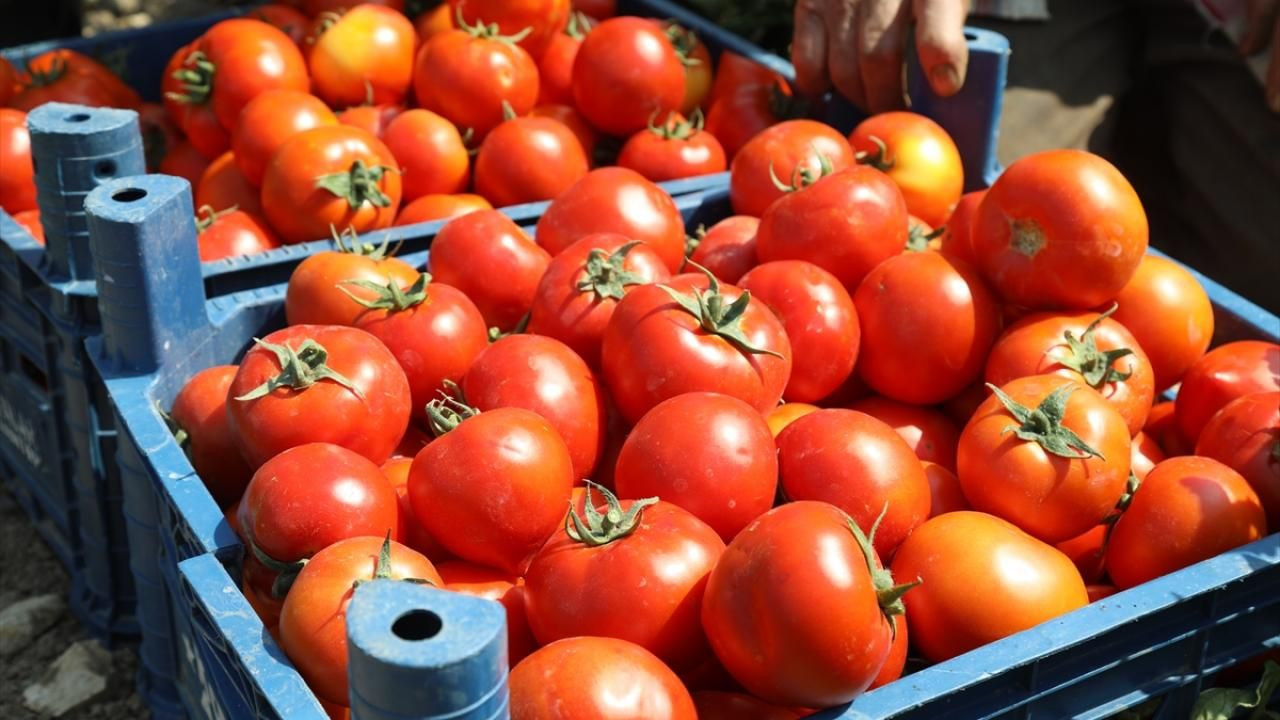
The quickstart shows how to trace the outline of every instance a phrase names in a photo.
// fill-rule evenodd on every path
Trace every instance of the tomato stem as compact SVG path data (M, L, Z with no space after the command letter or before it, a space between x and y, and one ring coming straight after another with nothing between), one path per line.
M941 236L945 230L945 225L929 232L925 232L922 226L912 224L909 229L908 239L905 246L905 250L909 252L922 252L928 250L930 241Z
M202 234L210 228L220 218L235 212L238 210L238 205L233 205L228 208L221 211L216 211L211 205L202 205L197 211L196 225L198 234Z
M691 257L703 241L707 234L707 230L704 224L699 224L693 235L687 235L685 241L685 248L684 253L686 258Z
M624 512L618 498L606 488L586 479L584 509L585 521L570 501L565 523L565 532L571 539L591 547L599 547L631 535L641 525L643 509L657 503L660 498L654 497L634 500L629 509ZM596 508L591 496L592 487L596 489L604 496L608 508L602 515Z
M428 273L421 273L414 284L407 289L402 289L394 279L384 284L369 280L351 279L339 283L338 288L359 305L369 309L385 309L391 312L405 311L425 302L428 297L427 287L432 279ZM350 285L368 290L375 293L376 297L372 299L363 298L351 292L343 285Z
M1058 363L1080 374L1089 386L1098 390L1108 383L1125 381L1133 373L1117 370L1113 365L1119 359L1134 353L1131 348L1121 348L1101 352L1097 347L1095 331L1102 322L1113 314L1118 308L1118 304L1113 304L1109 309L1102 313L1088 325L1081 337L1077 339L1069 329L1063 333L1068 346L1065 355L1055 358Z
M173 72L172 77L181 83L182 91L166 93L167 97L181 104L200 105L208 102L212 93L216 71L216 67L203 52L198 50L190 53L184 61L183 66Z
M266 568L276 574L271 590L272 596L277 599L283 599L287 594L296 580L298 575L309 560L305 558L293 562L284 562L271 557L258 547L250 536L247 540L247 545L257 560L263 564Z
M49 67L45 70L38 70L32 67L29 60L26 66L27 73L29 77L31 87L46 87L55 83L65 74L69 64L62 57L54 56L49 60Z
M785 357L776 351L753 346L747 338L741 324L751 298L749 291L743 291L737 299L727 305L718 280L710 271L687 259L686 263L701 271L709 280L709 288L706 292L695 288L689 293L680 293L667 285L657 285L663 290L684 310L698 319L702 330L723 338L748 354L766 354L781 358Z
M1012 431L1019 439L1037 442L1047 453L1070 459L1083 459L1094 457L1105 460L1102 454L1090 446L1071 429L1062 424L1068 397L1076 389L1070 385L1062 385L1043 399L1038 407L1034 409L1021 405L993 384L987 383L987 387L992 390L1006 409L1021 425Z
M382 191L380 184L386 172L396 172L395 168L379 165L370 167L360 159L356 159L347 171L318 176L315 182L315 186L347 201L350 208L356 211L367 202L374 207L385 208L391 205L390 197Z
M863 555L882 611L889 623L894 637L896 637L896 624L892 616L905 614L905 607L901 598L913 588L920 585L922 581L918 579L910 583L896 584L890 571L880 565L874 546L874 538L882 521L887 514L888 506L886 502L873 525L870 537L866 535L852 518L846 515L846 521Z
M434 437L440 437L459 426L464 421L479 414L481 410L467 404L461 388L454 381L446 379L443 383L443 388L439 393L441 397L430 401L425 409L428 422L428 428L432 433Z
M646 280L637 273L625 269L624 264L627 254L642 242L634 241L625 244L606 257L605 251L598 248L591 249L585 267L586 274L576 285L576 289L582 292L593 292L598 300L609 298L620 300L625 296L625 286L643 284Z
M247 393L233 399L240 401L246 401L258 399L282 387L297 390L305 390L321 380L330 380L346 388L363 400L363 392L346 377L327 366L327 350L313 339L306 338L296 350L286 345L269 343L255 337L255 344L274 353L281 368L280 373Z
M855 154L855 161L861 164L868 165L883 172L887 172L893 168L895 164L894 160L890 156L886 145L878 136L872 135L867 139L874 144L877 149L873 152L860 151Z
M793 169L790 184L783 183L777 176L771 161L769 168L770 177L775 187L783 192L790 193L811 185L834 172L834 166L826 155L818 150L816 146L811 146L820 165L816 172L810 168L801 160Z
M533 27L527 27L512 35L502 35L499 25L495 23L486 24L480 19L474 25L466 23L462 10L462 2L455 7L455 23L458 28L466 32L474 38L494 40L510 45L514 45L525 39L533 31Z

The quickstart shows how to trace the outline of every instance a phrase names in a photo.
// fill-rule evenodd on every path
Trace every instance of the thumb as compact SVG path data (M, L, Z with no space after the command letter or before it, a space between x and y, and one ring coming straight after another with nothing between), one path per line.
M917 23L915 34L918 54L922 68L934 92L943 97L955 94L963 86L967 68L968 50L964 35L964 24L968 3L964 0L914 0L914 13Z

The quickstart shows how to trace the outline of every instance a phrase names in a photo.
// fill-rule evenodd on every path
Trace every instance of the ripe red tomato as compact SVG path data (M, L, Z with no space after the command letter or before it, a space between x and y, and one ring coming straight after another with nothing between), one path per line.
M85 55L69 49L54 49L37 55L26 62L21 88L8 104L14 109L28 112L48 102L59 102L97 107L113 107L137 110L141 103L139 95L103 64Z
M382 538L360 537L337 542L318 552L301 571L283 606L280 618L280 639L282 648L307 683L321 700L343 706L349 701L347 656L346 611L356 582L383 577L402 580L412 578L440 587L443 582L431 562L420 554L396 542L390 542L387 552Z
M285 307L286 321L291 325L354 325L366 309L359 301L374 301L379 293L348 281L362 281L384 287L394 280L402 288L410 287L419 277L418 271L398 258L386 256L386 249L356 242L349 244L339 235L337 250L319 252L304 259L293 271L286 290Z
M899 679L903 674L908 653L909 635L907 623L905 615L894 615L891 620L895 627L895 632L889 654L879 673L868 688L870 690L886 685Z
M617 161L618 166L631 168L652 181L658 182L724 172L727 166L724 150L716 138L702 128L701 113L695 114L691 120L686 120L677 113L671 113L661 126L650 126L633 134L623 146Z
M506 38L490 33L489 28L477 26L443 32L431 38L419 51L414 72L414 88L419 105L446 118L459 128L471 131L476 139L482 139L504 120L504 106L518 116L527 114L537 102L539 81L536 64L530 54Z
M928 461L921 461L928 482L930 491L930 518L947 513L971 509L958 479L953 471L939 464Z
M1078 536L1055 544L1056 548L1067 556L1077 568L1086 584L1100 582L1105 573L1105 553L1109 526L1104 523L1096 526Z
M575 60L572 81L574 104L592 125L608 134L625 137L643 129L652 117L679 110L685 100L686 86L684 63L660 25L647 18L615 17L601 23L586 36Z
M394 224L396 226L410 225L435 220L448 220L474 211L493 209L491 204L479 195L461 193L459 194L435 194L425 195L404 204Z
M841 386L852 373L859 353L860 327L852 298L836 278L821 268L805 261L785 260L759 265L742 276L738 285L772 310L782 322L792 349L792 370L782 397L789 402L815 402L828 396Z
M554 199L588 173L589 160L578 138L567 125L555 119L544 117L518 117L507 120L498 126L484 139L476 159L475 190L499 207Z
M194 188L194 203L197 208L207 206L220 210L237 209L256 214L263 212L258 189L249 183L238 167L233 152L228 151L210 162Z
M0 57L0 107L7 106L12 98L20 89L18 72L14 67L6 58Z
M693 701L677 675L652 653L633 643L612 638L592 637L573 637L550 644L532 653L513 669L508 679L512 720L572 720L576 718L598 717L613 720L698 720Z
M274 153L289 139L305 130L338 123L337 117L320 99L307 93L293 90L269 90L249 101L241 112L239 124L232 130L231 143L236 165L248 183L256 188L261 185L266 168Z
M268 334L246 353L229 390L228 413L243 456L254 469L288 448L312 442L329 442L354 451L379 464L387 459L404 434L410 415L408 382L394 357L378 339L360 329L338 326L296 325Z
M261 218L254 214L239 210L214 211L211 206L202 206L197 215L198 243L200 259L205 262L253 254L280 247L279 241Z
M728 50L723 50L718 57L709 100L713 103L717 100L736 91L740 88L754 86L768 86L778 80L784 79L779 73L764 65L744 56Z
M655 496L686 510L710 526L727 543L744 527L773 506L778 480L777 452L769 426L757 410L738 399L716 393L694 392L664 400L643 416L629 434L617 458L614 481L619 497L635 500Z
M551 118L563 123L572 131L579 141L590 163L594 164L593 158L597 147L598 134L576 110L569 105L559 104L540 104L529 113L530 116Z
M443 117L428 110L414 109L398 115L386 128L381 138L394 157L402 174L402 196L405 203L432 194L452 194L465 192L470 180L470 159L465 141L454 125Z
M448 3L442 3L420 13L413 19L418 37L419 45L423 45L430 39L436 35L455 28L453 11Z
M777 406L792 368L791 349L781 322L764 305L736 287L693 276L676 277L666 286L651 285L635 288L620 301L606 329L602 346L603 376L625 420L634 423L660 402L680 394L698 391L717 392L739 398L763 413Z
M961 434L957 452L957 473L965 495L974 509L1002 517L1033 536L1050 543L1061 542L1089 530L1111 513L1125 489L1130 469L1130 437L1123 418L1100 394L1075 381L1055 375L1036 375L1013 380L983 402Z
M585 235L596 233L616 233L644 242L663 259L669 271L678 272L684 260L684 221L675 203L665 190L627 168L609 167L592 171L552 201L538 223L536 237L538 244L555 256Z
M1142 480L1156 464L1166 459L1165 454L1156 441L1149 435L1141 431L1133 437L1131 445L1131 471L1138 480Z
M158 172L183 178L189 182L194 190L209 164L209 160L196 149L190 142L183 140L168 149L158 167Z
M1261 341L1239 341L1220 346L1196 361L1184 376L1176 400L1176 419L1183 438L1194 445L1205 426L1218 411L1237 398L1261 392L1280 390L1280 344Z
M799 118L803 113L804 103L793 96L790 86L785 79L751 60L743 59L726 51L722 52L707 112L706 129L720 141L731 162L749 141L765 130L784 121ZM720 91L721 82L733 72L726 68L736 67L740 62L754 67L759 74L741 84Z
M398 455L404 448L404 441L396 453L381 466L382 472L397 495L399 527L401 528L401 542L437 563L450 559L449 553L430 535L416 518L408 494L408 478L413 459L412 455L407 457ZM406 439L421 432L411 425L406 434ZM417 449L425 446L425 441Z
M940 239L939 251L976 267L977 263L973 255L971 237L974 220L987 190L983 189L963 194L945 225L945 230Z
M858 286L853 296L864 338L858 361L858 373L874 391L898 401L917 404L936 404L956 395L981 376L985 361L999 332L1001 320L999 302L975 270L938 252L910 252L893 257L873 269ZM761 230L768 224L768 215Z
M571 6L574 11L580 12L593 19L602 20L615 16L617 13L617 0L572 0Z
M865 413L887 424L897 432L921 461L934 462L954 473L957 447L960 433L955 423L938 409L903 403L879 396L871 396L856 401L850 405L850 409Z
M1212 305L1204 289L1190 272L1172 259L1145 254L1132 278L1116 296L1117 308L1112 317L1131 333L1148 357L1154 372L1155 392L1163 391L1179 381L1190 367L1203 356L1214 333L1214 318Z
M449 0L455 17L460 17L464 24L496 24L501 33L520 38L515 42L534 58L542 57L551 39L564 28L570 12L570 0Z
M1280 392L1265 392L1244 396L1229 403L1208 422L1198 438L1195 453L1224 463L1242 475L1258 495L1267 513L1268 525L1273 528L1280 528Z
M1006 302L1033 309L1085 309L1100 306L1114 298L1133 276L1148 246L1148 225L1141 203L1133 188L1114 166L1096 155L1076 150L1056 150L1031 154L1011 164L988 191L979 208L971 234L972 253L989 281Z
M757 134L734 155L731 167L730 190L731 203L735 213L761 217L774 202L789 193L774 183L775 178L785 185L796 190L812 185L826 176L854 165L853 151L844 136L828 126L812 120L787 120ZM881 185L897 188L886 177L867 168L858 179L875 176ZM905 207L903 203L902 238L896 249L900 251L905 241Z
M36 208L36 192L29 136L26 124L26 113L18 110L0 108L0 206L10 215Z
M277 28L289 37L297 46L302 47L308 31L309 23L307 17L298 9L285 4L265 4L257 7L246 13L245 17L264 22Z
M46 244L43 228L40 218L40 213L38 209L32 209L19 212L11 216L14 222L26 229L37 244L42 245Z
M404 100L410 87L414 68L417 37L413 24L399 11L373 4L360 4L336 17L322 15L317 34L309 38L308 66L314 92L331 106L339 108L363 104L399 104Z
M614 232L586 235L552 259L540 281L530 313L528 332L556 338L572 349L593 369L601 367L601 346L606 328L619 301L633 287L668 280L669 273L661 258L645 243L638 243Z
M1126 589L1185 567L1261 538L1267 534L1266 516L1259 497L1240 474L1216 460L1192 456L1172 458L1157 465L1148 475L1115 525L1106 554L1107 569L1117 588Z
M756 234L760 220L750 216L734 215L719 221L709 229L699 227L694 237L686 243L694 247L689 256L689 260L706 269L724 282L737 283L745 273L758 264L756 253Z
M362 105L348 108L338 114L338 120L341 124L359 128L381 139L391 122L406 110L401 105Z
M802 711L771 705L750 695L740 693L711 690L694 692L692 696L699 720L797 720L805 715Z
M539 83L539 104L559 104L568 106L573 104L572 83L573 65L583 40L595 23L589 18L575 11L570 16L562 31L555 32L549 38L545 50L538 59Z
M495 210L481 210L457 217L443 227L433 242L428 261L429 272L438 280L462 290L476 305L488 324L506 332L515 327L532 306L540 279L552 258L507 216ZM485 268L486 272L476 272L476 268Z
M395 159L383 143L368 133L353 127L339 124L314 128L295 135L278 149L267 166L261 190L262 206L268 219L286 244L326 238L336 228L341 231L349 227L358 232L386 228L392 224L401 199L401 178Z
M936 516L918 528L903 544L891 564L894 578L920 580L920 585L906 594L904 601L913 646L932 662L941 662L1088 604L1085 585L1074 565L1063 553L1019 530L1016 526L985 513L965 511ZM1002 600L991 603L989 591Z
M219 507L227 508L239 500L253 473L239 453L226 411L228 391L237 369L235 365L221 365L202 370L190 378L175 397L169 416L179 443L190 458L192 466Z
M963 191L963 169L959 152L953 140L941 126L923 115L904 111L878 113L863 121L852 131L849 140L860 162L884 171L902 191L908 211L935 228L947 222Z
M507 619L508 660L512 668L538 647L528 624L525 601L525 589L523 579L495 569L469 563L455 561L439 564L437 569L444 582L444 589L498 602L503 605Z

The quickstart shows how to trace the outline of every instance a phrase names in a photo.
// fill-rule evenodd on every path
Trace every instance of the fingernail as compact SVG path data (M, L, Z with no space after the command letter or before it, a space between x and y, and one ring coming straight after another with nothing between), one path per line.
M943 64L934 67L931 72L931 83L935 91L943 96L953 94L960 89L960 81L956 68L950 64Z

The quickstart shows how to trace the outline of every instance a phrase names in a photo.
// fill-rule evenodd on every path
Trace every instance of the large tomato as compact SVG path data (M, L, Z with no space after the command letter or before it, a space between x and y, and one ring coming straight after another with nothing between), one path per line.
M254 469L286 449L311 442L329 442L354 451L379 464L386 460L404 435L410 415L408 382L394 357L378 339L360 329L338 326L296 325L271 333L257 342L243 358L228 393L228 414L242 454Z
M730 283L738 283L743 275L758 264L756 252L756 234L760 220L750 216L736 215L723 219L707 230L700 226L694 236L686 244L693 247L689 257L690 261L708 270L720 280Z
M198 244L200 259L205 262L253 254L280 247L280 242L262 219L251 213L234 209L215 212L211 206L202 206L197 215Z
M103 64L85 55L69 49L55 49L40 54L27 61L21 89L9 104L12 108L27 112L49 102L59 102L99 107L111 107L137 109L141 103L138 94Z
M912 644L929 660L938 663L1088 604L1085 585L1073 563L1060 551L1030 536L1008 522L980 512L964 511L945 514L927 521L905 541L892 562L893 577L903 580L917 580L921 583L904 597Z
M1114 298L1133 276L1148 245L1148 223L1140 201L1132 186L1114 166L1098 156L1079 150L1054 150L1029 155L1013 163L989 189L980 206L970 237L974 256L986 277L1006 302L1033 309L1085 309L1100 306Z
M194 188L194 204L198 207L208 206L218 210L237 209L256 214L263 213L258 189L250 183L239 170L233 152L227 151L208 164Z
M336 250L318 252L304 259L294 270L289 279L285 300L285 317L290 325L308 324L317 325L354 325L367 308L362 303L376 300L380 293L369 288L368 284L383 287L394 281L402 288L410 287L419 277L418 271L400 259L387 256L385 247L376 247L352 237L348 245L347 236L338 235Z
M1154 372L1155 392L1163 391L1179 381L1189 368L1205 354L1214 333L1214 318L1212 305L1203 287L1189 271L1173 260L1155 255L1145 255L1132 278L1116 296L1117 308L1112 317L1131 333L1147 356Z
M569 127L558 120L546 117L519 117L506 120L495 128L484 140L476 157L475 190L497 206L505 206L554 199L585 175L589 169L589 160L581 143Z
M542 56L552 38L564 28L570 12L570 0L448 0L454 12L453 17L460 17L464 24L496 24L499 31L507 35L518 37L517 43L535 59Z
M448 220L474 211L493 209L492 205L480 195L464 193L457 194L435 194L425 195L411 202L405 203L395 221L396 226L408 225L438 220Z
M415 94L420 105L443 116L464 131L469 130L479 140L504 121L504 107L519 116L528 113L536 104L539 84L536 64L528 52L513 43L510 38L494 34L491 27L475 26L440 33L429 40L419 51L414 74Z
M26 113L18 110L0 108L0 205L7 213L12 214L36 208L36 193L29 135L26 124Z
M308 65L314 92L331 106L339 108L362 104L397 104L403 101L410 87L414 68L417 37L413 24L399 11L373 4L360 4L337 17L323 16L319 34L309 39Z
M686 86L684 65L679 54L660 25L647 18L631 17L616 17L603 21L586 36L574 62L572 82L574 104L592 125L608 134L625 137L643 129L652 117L680 110L685 98Z
M717 139L702 128L701 113L696 113L690 121L673 112L661 126L650 125L632 135L623 146L617 160L619 166L631 168L652 181L658 182L724 172L727 166L724 150Z
M262 207L268 219L287 244L327 238L335 227L339 232L349 227L358 232L385 228L392 224L401 199L401 178L395 159L381 140L357 128L340 124L314 128L295 135L278 149L267 166L261 189Z
M1125 490L1131 463L1130 435L1123 418L1100 394L1073 380L1052 374L1024 377L1006 384L981 404L961 434L957 454L958 478L973 509L997 515L1045 542L1054 543L1072 538L1099 524L1113 509Z
M337 124L337 117L320 99L312 95L294 90L271 90L258 95L241 110L240 121L232 130L231 144L236 164L246 180L255 187L260 186L268 164L276 150L296 134L317 127Z
M537 647L528 624L525 600L525 589L523 579L495 569L469 563L455 561L438 564L437 569L444 582L444 589L498 602L503 605L507 618L508 661L512 668Z
M180 444L190 459L193 468L220 507L229 507L239 500L253 473L239 453L235 436L230 427L226 409L229 387L238 368L233 365L221 365L202 370L186 382L175 398L168 417Z
M954 472L956 465L956 451L959 439L959 429L945 414L934 408L906 404L879 396L871 396L856 401L850 405L850 409L865 413L887 424L897 432L921 461L933 462Z
M755 135L735 154L731 165L730 198L734 213L759 217L778 199L789 193L778 184L797 190L814 183L826 175L854 166L853 152L845 137L827 125L812 120L789 120L777 124ZM902 241L895 248L900 251L906 239L905 208L898 190L898 204L902 206ZM868 169L861 177L876 175L887 187L895 187L886 177Z
M863 337L857 372L873 390L892 399L915 404L935 404L955 396L980 377L988 354L999 331L1001 320L999 303L975 269L937 252L909 252L887 260L866 275L853 294Z
M1184 376L1175 401L1177 423L1184 439L1194 445L1204 427L1217 412L1233 400L1251 394L1280 390L1280 344L1261 341L1237 341L1216 348L1194 363Z
M1191 456L1167 459L1149 473L1116 523L1108 545L1106 560L1108 571L1117 588L1126 589L1185 567L1261 538L1267 534L1266 516L1259 497L1240 474L1220 462L1207 458Z
M928 118L912 112L899 111L880 113L863 121L852 131L849 140L860 162L884 171L902 191L909 212L935 228L948 221L961 196L964 182L961 158L955 143L942 127Z
M1241 474L1257 493L1267 512L1268 524L1272 529L1280 529L1280 392L1264 392L1241 397L1228 404L1213 417L1201 432L1196 445L1195 453L1222 462Z
M426 195L462 193L467 187L470 177L470 159L464 139L453 124L441 116L428 110L414 109L398 115L386 128L381 138L396 160L402 174L403 199L406 203Z

